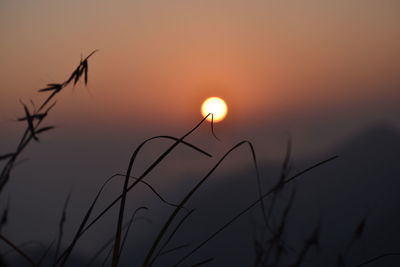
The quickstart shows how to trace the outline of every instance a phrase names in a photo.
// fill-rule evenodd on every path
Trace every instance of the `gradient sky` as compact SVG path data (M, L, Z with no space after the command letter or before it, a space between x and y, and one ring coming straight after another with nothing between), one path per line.
M8 122L20 115L19 99L40 101L35 90L43 87L46 83L64 80L78 62L81 54L85 55L96 49L101 50L90 62L90 82L88 90L81 86L66 91L59 101L54 119L63 127L85 131L124 133L139 136L153 135L161 130L179 135L200 119L200 104L206 97L215 95L224 98L229 106L229 114L226 120L217 126L224 140L252 139L262 149L281 150L269 147L277 144L281 149L289 133L298 145L297 150L310 153L318 151L359 130L375 124L384 123L399 125L400 74L400 31L399 2L395 0L370 1L169 1L2 1L0 12L1 53L0 76L2 83L0 94L0 119L5 128L15 127Z
M223 142L212 140L207 128L201 129L193 139L202 147L220 152L243 139L253 140L260 158L281 160L288 134L293 138L295 155L319 153L359 131L377 124L390 124L400 127L400 15L400 0L310 0L306 1L228 0L164 0L133 0L118 1L82 0L54 1L49 0L25 1L1 0L0 8L0 154L15 147L16 135L23 126L14 122L23 112L19 100L40 102L41 98L36 91L48 83L64 81L79 62L80 57L96 49L100 50L89 62L89 85L87 89L81 84L62 93L48 122L60 128L43 138L42 144L31 146L25 156L31 159L19 168L9 190L18 201L11 202L17 215L26 213L35 218L35 211L24 202L36 201L41 210L52 199L44 218L31 219L31 229L25 228L22 221L14 221L16 240L22 240L31 234L41 233L42 221L50 219L49 225L55 225L57 213L70 185L74 183L77 210L90 200L100 182L115 171L123 171L133 148L145 138L161 134L182 135L201 119L200 104L207 96L219 96L225 99L229 107L228 117L216 126L217 134ZM184 164L186 169L174 173L178 176L191 171L199 164L199 156L180 151L176 157L176 172ZM242 154L231 160L248 164ZM145 153L144 159L151 158L156 146ZM43 190L44 184L50 195L36 195Z
M252 121L265 122L299 114L308 115L340 109L364 109L366 117L381 118L399 96L400 34L399 2L394 0L369 1L228 1L106 1L1 1L1 56L0 69L2 84L0 103L2 114L10 115L18 99L32 96L32 91L47 82L64 79L79 59L80 54L86 54L95 49L102 51L92 61L90 86L93 98L79 91L73 100L82 102L69 111L75 116L84 110L85 102L95 102L94 119L103 122L104 115L124 122L128 120L154 122L162 115L164 121L177 123L198 118L199 105L205 96L219 95L227 100L231 107L230 121L237 123Z

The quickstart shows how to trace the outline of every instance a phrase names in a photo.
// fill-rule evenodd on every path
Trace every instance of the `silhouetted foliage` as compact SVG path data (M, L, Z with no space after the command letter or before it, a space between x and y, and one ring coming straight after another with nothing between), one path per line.
M0 239L9 247L11 252L17 253L32 266L40 266L51 253L54 244L53 267L66 265L82 236L98 222L115 206L119 203L119 212L116 218L116 232L97 251L87 263L86 267L96 264L101 260L104 267L111 260L111 267L119 266L121 256L138 213L149 209L145 205L135 209L129 219L125 219L126 213L133 210L126 202L128 193L139 184L145 186L163 204L173 208L162 225L147 251L142 266L147 267L153 266L166 255L175 256L175 266L180 266L214 238L255 207L260 208L263 223L260 227L256 226L254 230L253 243L255 255L254 266L282 266L284 260L292 262L289 266L297 267L305 265L308 257L319 254L322 249L321 239L322 219L310 230L301 247L288 244L284 239L288 235L289 215L294 205L297 191L296 186L286 186L305 174L337 158L334 156L319 162L291 176L291 155L292 145L290 137L287 143L286 152L276 184L264 192L254 145L246 140L239 142L224 153L207 172L184 196L178 203L171 202L161 195L155 187L144 179L179 146L182 145L201 155L212 158L211 154L184 139L194 133L211 115L211 134L218 139L214 131L213 114L209 114L181 137L159 135L146 139L133 151L128 163L126 173L113 175L102 184L85 212L75 233L64 248L64 231L71 194L67 196L61 210L61 216L59 220L57 238L53 242L42 248L43 252L39 259L35 260L24 251L24 244L17 245L3 235L2 228L8 223L9 201L3 210L0 220ZM249 156L252 161L258 196L199 243L194 244L189 240L170 247L171 242L184 225L190 221L195 209L189 209L186 205L226 159L241 147L249 148ZM16 120L27 124L22 137L14 152L0 155L0 161L6 161L0 175L0 193L8 181L17 159L32 140L38 142L40 134L52 130L55 126L41 126L55 105L54 97L70 84L74 86L82 79L86 86L88 82L88 60L96 51L81 59L79 64L63 83L50 83L44 88L38 90L39 93L49 94L37 110L33 101L31 109L22 101L24 115ZM149 142L161 142L171 142L169 147L160 153L144 171L137 177L132 176L137 157ZM123 178L120 194L96 214L94 212L104 190L114 178ZM355 242L362 240L367 224L367 216L364 216L356 226L346 251L337 254L337 266L346 266L346 254ZM364 266L387 257L399 256L399 253L385 253L361 262L358 266ZM214 256L191 264L190 266L202 266L213 262ZM288 197L285 203L281 204L282 196Z

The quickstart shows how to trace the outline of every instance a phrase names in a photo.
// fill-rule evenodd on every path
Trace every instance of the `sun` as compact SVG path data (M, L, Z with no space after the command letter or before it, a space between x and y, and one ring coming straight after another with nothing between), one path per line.
M208 97L203 103L201 107L201 112L203 116L204 117L211 113L213 114L213 120L215 122L219 122L223 120L226 117L228 109L227 105L224 100L218 97ZM210 115L207 119L207 120L211 122L212 118Z

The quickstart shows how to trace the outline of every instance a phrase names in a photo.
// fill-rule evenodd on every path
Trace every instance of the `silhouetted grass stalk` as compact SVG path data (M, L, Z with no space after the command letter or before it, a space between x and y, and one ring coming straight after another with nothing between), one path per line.
M132 171L134 164L136 158L138 154L142 147L143 146L139 146L135 151L132 156L129 163L123 188L121 198L119 213L117 226L116 237L114 247L112 265L114 267L118 266L120 251L119 253L120 248L121 230L124 215L124 211L125 207L126 197L128 190L129 177ZM212 117L211 125L213 134L214 133L213 128L213 115L211 113L204 117L202 121L191 130L184 135L178 140L157 159L139 178L132 186L132 187L142 179L156 166L163 160L165 156L169 154L172 150L188 136L192 133L210 116ZM183 205L179 207L180 209Z
M257 166L256 158L253 156L255 155L253 145L248 141L242 141L233 147L225 153L213 167L194 187L182 200L179 204L177 208L175 209L167 220L157 236L152 246L149 251L143 264L143 267L151 266L155 262L152 258L155 251L158 245L162 238L165 234L170 225L175 218L179 211L181 207L185 205L185 204L193 195L200 187L211 175L219 166L226 158L231 153L241 146L247 144L252 152L254 165ZM256 166L256 170L258 170L258 168ZM256 174L259 175L257 171Z
M276 186L271 189L266 193L264 193L261 197L254 201L236 215L212 234L195 248L178 261L174 266L178 266L185 260L192 255L211 240L238 219L246 213L255 206L259 204L261 200L269 196L277 190L281 189L281 186L287 184L291 182L302 175L316 168L333 160L339 156L334 156L329 158L311 166L299 172L290 178L284 181L282 185Z
M53 126L47 126L40 128L41 124L47 116L50 111L54 106L56 102L50 104L50 101L66 87L72 82L75 86L83 75L85 84L86 86L88 82L88 59L98 50L95 50L85 58L81 60L79 65L72 73L67 80L62 83L49 83L46 88L38 90L40 92L51 92L51 94L45 99L36 111L35 107L32 113L28 108L27 105L21 102L23 106L25 115L24 117L18 119L18 121L27 121L27 126L14 152L5 154L0 156L0 161L7 160L0 174L0 193L1 193L9 179L12 171L18 158L32 140L39 142L38 135L54 128Z
M155 168L166 156L172 152L175 147L179 144L183 144L204 155L211 157L210 154L187 142L183 140L183 139L194 131L205 121L206 117L192 129L182 138L177 138L170 136L156 136L148 139L142 142L136 149L132 156L130 161L130 165L133 164L130 168L132 170L134 160L135 160L136 156L147 143L154 140L159 139L170 139L175 140L174 144L172 145L166 150L151 164L138 179L127 188L126 192L128 192L139 183L143 180L143 178ZM56 264L57 264L61 261L61 266L63 266L71 253L79 238L89 229L122 198L122 194L113 201L94 218L91 222L87 224L88 221L94 207L106 183L103 185L86 213L82 222L70 245L59 258Z
M32 259L17 246L12 242L4 236L0 234L0 239L2 240L19 254L34 267L38 266Z

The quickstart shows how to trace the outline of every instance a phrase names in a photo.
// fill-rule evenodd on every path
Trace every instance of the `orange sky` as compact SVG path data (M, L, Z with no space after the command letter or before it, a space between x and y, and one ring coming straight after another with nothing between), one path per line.
M143 139L156 135L182 135L201 119L200 106L205 97L219 96L225 99L229 107L229 116L215 127L221 142L212 138L207 124L188 139L214 155L210 160L184 148L178 150L151 176L165 192L185 182L194 182L191 177L201 178L226 150L244 138L253 142L259 161L272 159L281 164L288 136L292 136L294 171L298 162L318 153L336 154L339 142L373 125L387 123L400 127L400 0L308 0L300 1L278 0L83 0L0 0L0 155L14 150L23 124L14 121L24 113L19 100L29 103L29 98L39 103L40 97L36 91L48 83L64 81L79 62L80 56L100 49L89 61L89 89L79 84L75 89L67 88L58 98L57 105L45 125L56 125L56 130L45 135L40 144L33 144L25 151L8 187L13 197L11 202L14 233L10 238L17 243L30 240L54 239L54 232L47 230L58 223L59 208L69 190L73 188L72 204L77 207L76 214L82 214L103 181L115 172L124 172L132 151ZM252 164L248 148L241 148L224 162L217 175ZM138 168L150 163L167 144L155 141L140 153ZM96 231L91 239L97 246L100 236ZM69 223L75 227L80 221L68 217ZM118 183L109 192L120 192ZM93 250L93 246L86 246L83 250ZM30 218L28 227L24 218Z
M400 2L396 0L364 1L254 1L225 0L179 1L1 1L0 8L1 57L0 64L0 119L2 123L19 115L18 99L38 98L34 91L49 82L62 81L77 64L81 53L85 55L95 49L101 50L90 62L89 91L84 90L82 86L64 93L57 107L57 119L63 118L63 125L74 122L104 125L104 129L116 126L123 130L126 125L141 125L137 131L147 127L169 127L183 124L185 129L200 118L200 105L204 98L213 95L223 97L228 102L230 113L225 122L225 128L244 134L247 126L256 131L257 125L282 122L282 131L302 132L309 121L331 117L333 124L349 118L361 127L382 120L398 124L397 101L400 97L399 81L400 65Z

